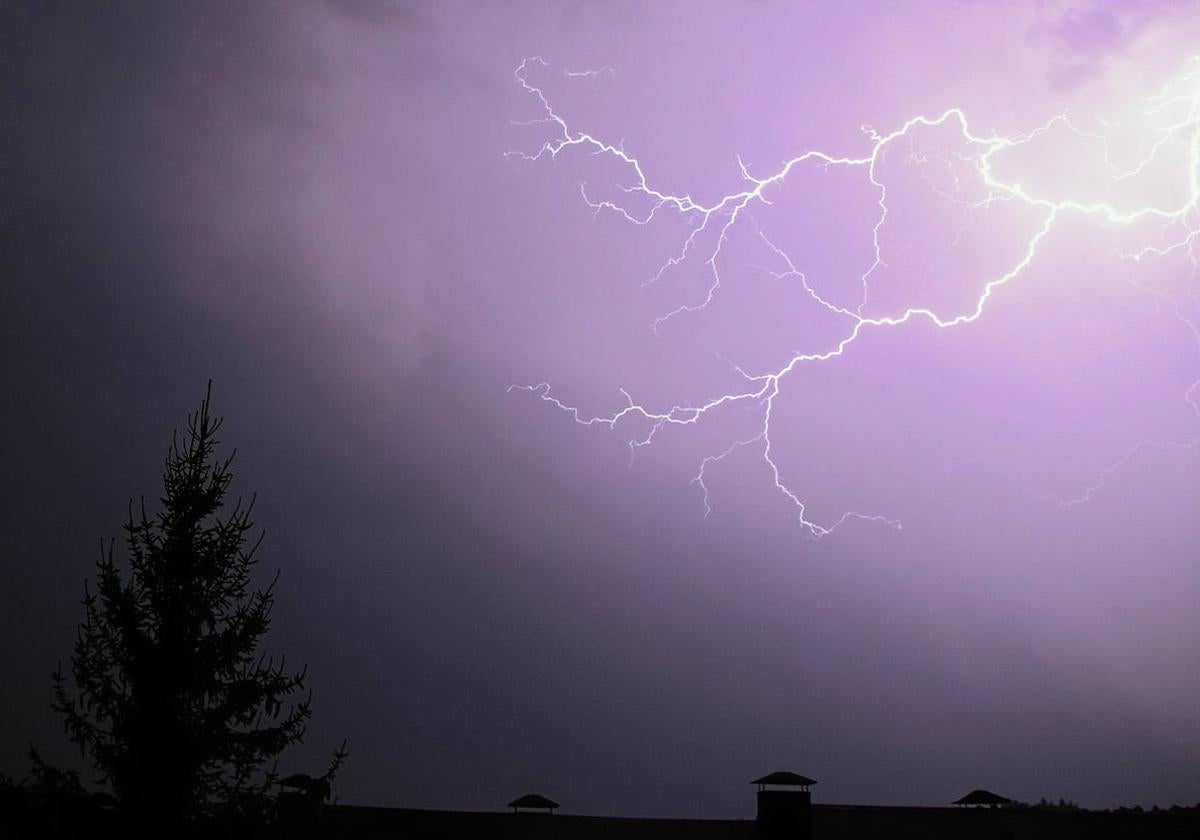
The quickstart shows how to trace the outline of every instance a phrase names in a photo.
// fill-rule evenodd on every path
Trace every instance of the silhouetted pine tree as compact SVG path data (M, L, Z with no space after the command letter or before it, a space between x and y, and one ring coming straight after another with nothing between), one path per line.
M300 741L311 712L304 671L293 673L256 652L259 641L269 628L274 580L264 589L250 590L250 578L261 537L248 546L253 499L244 507L241 498L222 516L233 454L221 461L214 452L222 419L210 416L211 383L198 411L188 417L186 435L176 433L166 459L160 512L148 517L143 499L136 516L133 501L125 531L127 570L114 563L113 540L101 551L94 593L85 585L85 620L79 627L70 669L78 696L71 696L60 668L54 675L55 709L64 716L67 732L104 775L124 812L134 823L167 838L224 808L252 801L275 779L273 769L260 775L259 770L286 747Z

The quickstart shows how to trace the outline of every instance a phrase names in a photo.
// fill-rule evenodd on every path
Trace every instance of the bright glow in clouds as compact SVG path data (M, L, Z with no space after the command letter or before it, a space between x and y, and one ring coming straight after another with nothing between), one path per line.
M570 155L597 157L599 174L614 179L604 187L580 184L581 199L594 214L613 214L633 226L658 230L672 215L687 224L664 263L648 270L647 285L669 282L678 274L699 269L705 278L699 292L656 315L647 328L659 333L722 305L727 287L743 278L728 251L735 235L747 235L757 250L757 270L801 289L808 306L788 341L806 344L764 370L729 361L739 385L698 396L693 404L671 404L621 389L623 403L608 413L590 414L557 396L550 382L509 388L530 392L584 426L603 426L626 435L632 456L675 427L698 426L732 414L754 417L748 432L731 434L717 450L700 454L693 482L710 514L710 473L715 465L744 450L761 459L775 491L791 503L806 534L822 537L853 519L902 525L885 510L848 510L825 520L812 515L804 465L785 467L776 453L792 427L779 417L778 405L790 390L804 391L807 371L853 353L866 335L919 321L943 330L965 330L986 316L1000 295L1024 295L1037 302L1041 279L1029 277L1057 235L1079 237L1080 223L1091 227L1089 247L1106 242L1107 258L1125 268L1129 282L1182 324L1200 351L1196 245L1200 230L1200 60L1192 59L1160 88L1125 103L1104 103L1091 113L1061 113L1022 133L1002 135L979 130L960 107L913 117L889 130L863 126L863 149L810 149L766 170L737 159L742 187L707 201L662 187L632 150L637 144L575 125L547 92L547 79L560 72L538 56L517 66L514 77L535 106L535 115L517 124L546 132L540 145L507 154L511 159L540 164ZM1199 437L1133 440L1115 462L1094 465L1092 482L1067 493L1035 494L1054 504L1069 506L1090 500L1121 468L1145 451L1197 447ZM859 245L836 259L837 243L812 234L798 247L787 243L796 229L824 225L836 236L856 235ZM602 84L613 69L561 73L573 83ZM1193 378L1179 398L1200 419L1200 378Z

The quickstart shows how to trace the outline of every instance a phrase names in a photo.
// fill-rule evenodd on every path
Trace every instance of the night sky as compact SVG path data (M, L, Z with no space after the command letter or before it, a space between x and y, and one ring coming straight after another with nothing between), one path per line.
M318 773L344 737L352 754L336 785L343 803L489 810L533 789L582 814L751 817L751 778L782 768L818 778L817 802L942 805L979 786L1025 801L1065 797L1091 807L1200 801L1200 288L1192 237L1200 237L1200 63L1191 62L1200 9L1185 3L375 3L0 3L0 395L5 572L0 590L0 771L21 775L30 741L56 762L78 762L50 708L50 671L68 657L101 540L119 535L130 497L157 498L166 446L211 379L240 494L256 493L263 580L282 569L267 650L307 666L316 712L304 746L284 755L280 770ZM812 149L821 151L766 187L761 183Z

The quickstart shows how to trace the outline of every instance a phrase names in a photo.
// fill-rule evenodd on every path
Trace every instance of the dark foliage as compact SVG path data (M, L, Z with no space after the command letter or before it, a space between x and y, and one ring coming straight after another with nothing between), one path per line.
M1046 810L1069 811L1079 811L1084 810L1075 801L1066 799L1061 797L1055 802L1044 797L1036 804L1031 807Z
M30 748L28 755L31 765L28 775L19 782L0 774L0 837L45 840L68 840L72 838L114 836L111 798L103 794L87 793L81 783L77 772L61 770L45 763L35 749Z
M114 562L114 540L102 549L94 591L85 586L85 619L79 628L70 670L76 691L73 697L61 668L54 674L55 710L63 715L68 734L101 773L126 818L164 835L186 831L202 820L265 819L267 791L275 774L262 768L289 745L300 741L311 712L303 674L256 653L259 641L269 628L273 585L251 591L250 580L261 535L248 545L253 503L237 502L223 513L233 455L221 460L214 455L222 420L210 414L211 385L197 412L189 416L185 435L176 434L166 458L159 512L149 517L143 500L136 510L132 501L125 531L127 569Z

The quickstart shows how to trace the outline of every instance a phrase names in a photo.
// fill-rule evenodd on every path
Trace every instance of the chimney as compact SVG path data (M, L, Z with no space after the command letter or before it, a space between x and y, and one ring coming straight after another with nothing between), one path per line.
M811 795L809 788L815 781L795 773L778 771L751 782L758 786L757 799L757 821L759 837L765 840L811 840Z

